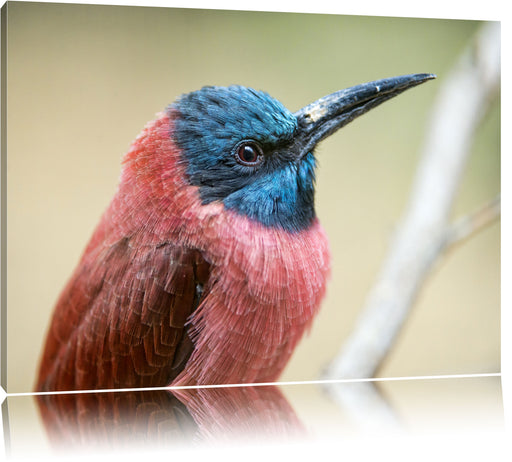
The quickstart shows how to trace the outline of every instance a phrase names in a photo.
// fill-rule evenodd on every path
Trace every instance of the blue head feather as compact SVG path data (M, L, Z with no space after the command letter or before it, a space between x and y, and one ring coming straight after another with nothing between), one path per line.
M314 219L314 185L315 159L311 153L301 157L297 155L294 136L297 132L297 118L279 102L265 93L240 86L224 87L205 87L198 91L183 96L168 109L174 123L174 140L181 150L187 174L192 185L198 186L203 203L222 201L225 207L256 220L266 226L278 227L291 231L299 231L308 227ZM264 153L264 160L256 169L242 165L236 161L235 150L238 144L246 139L259 143Z

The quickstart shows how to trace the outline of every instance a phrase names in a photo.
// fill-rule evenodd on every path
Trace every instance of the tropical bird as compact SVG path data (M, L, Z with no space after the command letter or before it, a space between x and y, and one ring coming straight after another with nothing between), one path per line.
M119 187L93 234L75 270L57 301L42 357L36 389L40 391L271 382L279 376L304 332L309 328L323 298L330 269L330 256L327 237L315 213L315 145L360 115L406 90L433 78L434 74L414 74L375 81L341 90L324 97L293 113L266 93L241 86L208 86L180 97L143 130L124 157Z

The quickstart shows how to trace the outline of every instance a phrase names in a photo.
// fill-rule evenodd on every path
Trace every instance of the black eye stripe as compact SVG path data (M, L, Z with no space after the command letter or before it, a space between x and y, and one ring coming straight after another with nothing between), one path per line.
M256 166L260 164L264 160L263 151L261 147L257 142L253 141L242 141L236 146L235 151L235 157L237 162L242 165L247 166Z

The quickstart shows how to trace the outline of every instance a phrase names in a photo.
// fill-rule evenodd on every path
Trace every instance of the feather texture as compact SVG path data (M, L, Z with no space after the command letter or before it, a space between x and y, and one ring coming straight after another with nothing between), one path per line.
M57 450L68 448L74 451L107 450L120 451L162 448L174 449L181 444L189 445L203 442L216 443L239 443L241 439L260 441L275 438L281 440L306 436L306 430L282 392L276 386L238 387L168 390L154 390L92 393L51 394L37 396L36 401L51 444Z
M120 185L110 205L104 214L75 271L59 299L54 313L41 363L37 390L55 390L255 382L275 380L283 369L295 346L311 323L325 291L325 283L329 273L329 254L326 236L316 218L308 228L293 234L281 228L269 227L225 207L221 202L202 203L198 189L188 183L183 159L172 139L173 124L168 114L161 114L159 118L148 125L135 141L124 159Z

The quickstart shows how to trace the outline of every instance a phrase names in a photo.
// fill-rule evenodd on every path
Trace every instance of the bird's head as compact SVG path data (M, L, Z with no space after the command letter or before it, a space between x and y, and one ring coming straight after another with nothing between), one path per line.
M315 162L314 149L320 141L365 112L408 89L435 77L431 74L417 74L386 79L355 86L324 97L294 113L285 108L282 104L265 93L240 86L220 87L210 86L183 96L167 109L173 124L173 140L180 149L189 184L198 188L202 203L222 202L224 207L251 218L266 226L277 227L290 231L299 231L308 227L315 219L314 200Z

